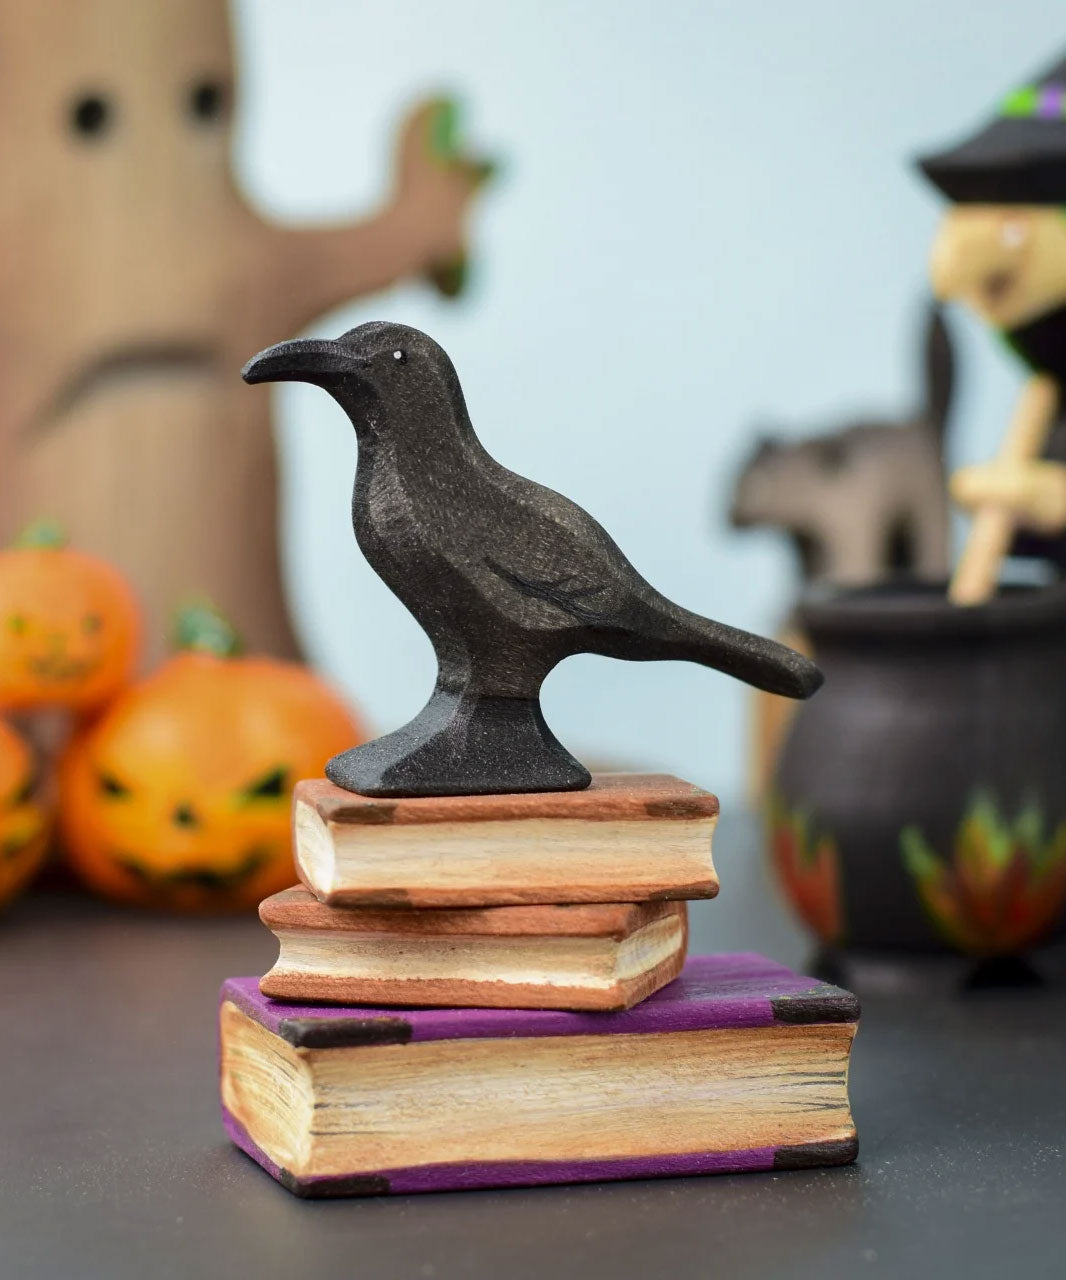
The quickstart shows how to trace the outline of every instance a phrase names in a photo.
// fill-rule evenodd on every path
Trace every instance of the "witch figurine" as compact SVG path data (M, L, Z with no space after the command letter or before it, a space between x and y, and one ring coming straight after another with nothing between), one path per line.
M921 170L954 203L944 217L933 246L930 267L932 286L939 298L962 302L1000 333L1030 372L997 460L961 469L952 477L951 495L976 515L970 540L952 586L952 598L959 604L978 604L993 593L1003 555L1038 555L1066 568L1066 60L1061 60L1048 71L1008 93L993 121L954 148L920 159Z

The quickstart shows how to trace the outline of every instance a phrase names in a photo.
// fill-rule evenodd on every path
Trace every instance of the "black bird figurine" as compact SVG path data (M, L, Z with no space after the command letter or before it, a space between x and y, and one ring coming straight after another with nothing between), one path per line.
M305 381L326 389L348 414L359 441L352 514L356 538L369 563L426 630L440 664L436 684L427 706L405 727L332 758L326 775L341 788L372 796L416 796L576 790L589 786L590 774L555 738L542 716L538 695L545 677L564 657L585 652L632 660L682 659L713 667L770 692L804 699L818 688L823 677L812 663L781 644L701 617L670 602L642 579L601 525L570 500L499 465L476 439L453 364L438 344L418 329L378 321L357 326L337 339L281 342L254 357L242 371L245 382Z

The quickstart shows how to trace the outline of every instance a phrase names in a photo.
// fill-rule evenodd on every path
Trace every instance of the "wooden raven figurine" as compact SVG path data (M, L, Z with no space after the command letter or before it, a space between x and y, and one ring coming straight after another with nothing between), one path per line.
M357 541L371 565L427 632L440 665L436 685L425 709L401 729L331 759L325 773L342 789L380 797L576 790L588 786L591 774L554 738L541 713L538 693L547 674L564 658L582 651L631 660L683 659L715 668L768 691L802 699L816 691L823 677L804 657L770 640L703 618L672 603L644 581L599 523L567 498L504 468L487 453L474 434L455 369L442 347L420 331L394 323L366 323L336 339L281 342L254 357L242 371L246 382L302 380L326 389L348 414L359 440L352 517Z

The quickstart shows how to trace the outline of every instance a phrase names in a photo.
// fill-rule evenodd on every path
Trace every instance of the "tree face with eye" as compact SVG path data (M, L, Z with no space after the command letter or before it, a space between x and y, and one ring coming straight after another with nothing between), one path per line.
M71 745L60 767L63 841L76 869L97 891L122 900L179 910L208 911L252 908L265 896L294 883L290 830L291 791L298 778L320 775L329 756L366 737L336 696L305 667L266 659L179 653L150 678L128 689L106 713Z
M298 650L283 606L276 542L275 464L267 394L248 394L234 375L249 354L344 302L426 275L445 293L461 285L467 212L487 173L458 147L452 103L429 101L411 114L395 149L394 179L366 218L341 225L293 228L265 219L243 198L230 163L236 76L226 0L70 0L64 3L0 0L0 231L0 243L18 252L0 252L0 521L0 541L42 511L62 520L76 545L103 555L127 573L145 604L149 659L159 659L173 601L192 588L220 601L256 650L289 657ZM339 165L359 165L358 148L348 152L351 122L310 118L306 127L335 135Z
M89 91L76 94L69 111L68 122L72 138L87 143L104 140L120 120L116 119L119 103L106 92ZM206 128L224 123L229 113L230 91L220 75L206 75L191 79L184 94L182 106L186 119L195 126Z
M137 655L140 630L138 607L130 587L113 567L97 558L66 548L47 530L51 543L36 544L20 545L0 553L0 707L16 710L53 706L78 711L91 710L115 695L130 680Z
M0 360L10 392L6 411L32 427L79 406L80 399L106 390L93 373L111 358L164 345L195 347L206 358L226 343L218 315L219 297L231 283L210 248L225 238L225 255L233 261L258 220L236 193L229 164L233 69L226 5L219 0L165 0L146 6L135 0L86 0L52 15L14 0L0 0L0 45L5 51L5 77L0 89L0 156L20 178L0 198L0 225L24 247L0 268L10 285L36 283L16 311L6 288L0 319L4 341Z
M29 880L44 860L50 827L50 816L37 794L34 784L33 756L30 747L4 722L0 720L0 906L10 900Z

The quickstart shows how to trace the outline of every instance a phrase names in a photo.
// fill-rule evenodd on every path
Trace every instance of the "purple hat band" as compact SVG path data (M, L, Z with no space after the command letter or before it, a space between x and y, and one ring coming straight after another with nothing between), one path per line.
M1040 87L1035 114L1038 118L1047 119L1061 118L1063 112L1063 105L1066 98L1066 88L1060 85L1048 84Z
M1062 120L1066 114L1066 82L1050 81L1040 85L1025 85L1011 91L1001 104L1001 115L1008 117L1048 120Z

